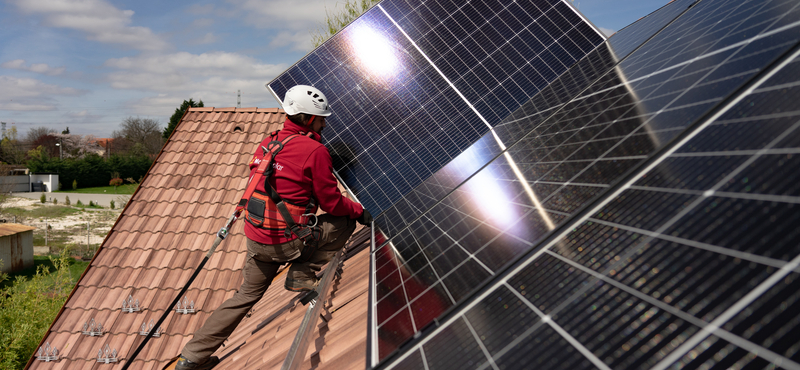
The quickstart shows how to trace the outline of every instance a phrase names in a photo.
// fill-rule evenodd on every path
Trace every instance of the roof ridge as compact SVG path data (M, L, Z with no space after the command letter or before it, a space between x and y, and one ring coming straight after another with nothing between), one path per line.
M278 113L283 114L286 112L280 108L269 108L247 107L241 108L243 107L190 107L187 111L194 112L244 112L267 113Z

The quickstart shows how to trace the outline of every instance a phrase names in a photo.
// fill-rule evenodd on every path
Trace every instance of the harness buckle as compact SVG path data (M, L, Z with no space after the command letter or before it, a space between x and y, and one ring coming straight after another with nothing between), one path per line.
M312 228L316 226L318 222L318 219L316 214L312 213L304 213L306 214L302 214L301 217L309 217L309 222L307 225ZM310 222L310 217L313 217L313 223Z

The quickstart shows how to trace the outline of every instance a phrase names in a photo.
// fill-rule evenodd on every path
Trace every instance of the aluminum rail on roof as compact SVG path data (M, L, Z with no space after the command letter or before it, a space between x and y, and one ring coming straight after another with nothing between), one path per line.
M301 366L308 348L310 337L315 330L317 321L322 307L326 300L333 278L336 274L345 250L341 249L329 263L317 289L318 297L310 302L305 315L294 339L290 349L281 368L283 370L296 370Z

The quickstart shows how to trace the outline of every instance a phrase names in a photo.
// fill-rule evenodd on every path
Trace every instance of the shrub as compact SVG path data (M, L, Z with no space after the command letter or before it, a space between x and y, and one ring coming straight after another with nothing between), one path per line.
M53 319L57 314L71 290L73 284L69 271L69 259L67 253L63 253L60 258L50 259L56 269L52 272L43 265L38 266L36 273L30 280L18 275L11 286L0 290L0 320L3 324L3 330L0 330L0 368L7 369L22 369L32 354L37 352L39 341L45 334Z
M42 203L46 203L46 197L44 193L42 193L40 197L40 202Z
M73 181L72 186L73 190L76 190L77 188L77 179L76 179L74 180Z
M65 204L68 206L72 205L71 204L70 200L68 196L66 196L65 199Z
M57 198L54 197L53 200L53 204L56 205L58 204L58 202Z
M114 200L111 200L110 203L110 209L113 209L111 210L115 209L115 204Z
M96 206L96 204L92 201L90 200L88 207L91 207L92 208Z
M60 182L58 182L58 189L59 191L62 190L62 183Z
M123 180L120 178L113 178L112 180L111 178L109 185L114 186L116 186L115 187L123 184Z
M76 203L76 206L78 207L82 207L85 205L80 201L82 200L78 200Z

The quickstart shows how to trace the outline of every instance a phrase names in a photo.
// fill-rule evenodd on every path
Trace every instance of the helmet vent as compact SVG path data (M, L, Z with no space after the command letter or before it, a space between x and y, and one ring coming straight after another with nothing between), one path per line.
M301 113L305 113L313 115L327 116L331 115L325 95L315 87L306 85L298 85L289 89L286 93L284 100L282 104L288 115Z

